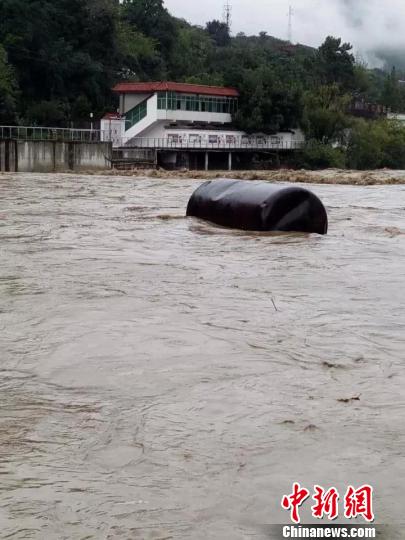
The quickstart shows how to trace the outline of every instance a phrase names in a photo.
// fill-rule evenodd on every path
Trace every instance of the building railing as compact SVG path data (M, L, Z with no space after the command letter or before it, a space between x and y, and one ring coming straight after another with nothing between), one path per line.
M82 129L57 128L49 127L8 126L0 126L0 140L5 140L9 139L16 140L34 140L67 141L91 142L110 141L110 132L108 131L104 132L100 130Z
M111 130L76 129L45 127L11 126L0 126L0 140L30 140L92 142L113 142L113 146L117 147L170 150L258 150L299 150L305 143L301 140L284 140L280 137L270 136L246 136L218 135L215 141L209 138L214 135L202 135L180 136L176 139L168 137L163 138L125 137L113 136Z
M132 138L121 138L121 146L129 148L142 148L183 150L234 150L238 149L243 150L296 150L300 149L304 146L305 142L301 140L291 140L287 141L270 137L235 137L234 141L219 140L216 142L212 142L201 140L197 141L183 140L172 140L168 138L149 138L136 137Z

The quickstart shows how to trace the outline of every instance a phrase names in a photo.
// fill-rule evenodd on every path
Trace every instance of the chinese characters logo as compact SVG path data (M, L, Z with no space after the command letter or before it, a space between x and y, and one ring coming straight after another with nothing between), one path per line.
M367 484L356 489L353 486L349 486L343 499L345 518L350 519L362 517L368 522L373 522L375 518L373 511L373 488ZM312 499L315 503L311 508L313 518L321 519L325 517L332 521L338 518L339 512L339 505L340 495L336 488L333 487L326 491L322 486L315 485ZM294 483L292 493L283 497L281 503L283 509L291 511L291 520L298 525L300 521L299 508L310 498L311 494L308 489L301 487L299 483Z

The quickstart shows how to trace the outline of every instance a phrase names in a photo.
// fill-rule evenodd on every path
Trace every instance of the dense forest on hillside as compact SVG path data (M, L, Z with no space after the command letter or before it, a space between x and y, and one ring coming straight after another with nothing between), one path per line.
M172 80L207 84L235 86L241 91L240 108L235 118L236 125L248 131L269 132L301 126L305 130L309 143L307 158L310 166L311 161L341 164L342 154L332 144L343 140L349 126L355 134L346 145L348 157L361 154L360 138L365 136L379 138L383 132L386 139L394 127L388 128L378 121L372 130L364 128L364 121L354 121L347 113L350 104L355 98L382 104L398 112L405 111L405 90L399 81L401 74L394 71L370 70L356 62L350 45L330 36L318 50L282 41L261 32L258 36L230 35L227 26L218 20L209 21L203 26L194 26L169 14L161 0L19 0L0 0L0 124L9 124L67 126L86 126L91 112L97 118L107 111L116 110L117 102L110 89L116 82L124 80ZM386 149L381 149L379 163L385 165ZM362 166L357 156L357 161L354 166Z

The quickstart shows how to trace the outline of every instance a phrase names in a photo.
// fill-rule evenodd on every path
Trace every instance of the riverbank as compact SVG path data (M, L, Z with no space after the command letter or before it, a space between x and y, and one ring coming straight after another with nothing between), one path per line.
M107 169L95 171L88 170L80 171L81 175L118 176L168 179L172 178L206 180L221 178L226 178L246 180L265 180L275 182L284 182L318 184L367 186L372 185L405 185L405 170L398 170L384 169L363 171L336 169L329 169L316 171L287 169L254 171L201 171L179 170L172 171L161 169L139 169L128 171ZM59 173L76 174L78 172L66 170ZM0 175L7 175L11 173L0 172Z
M395 170L385 169L364 171L333 169L322 170L318 171L298 170L289 169L257 171L198 171L182 170L170 171L162 169L150 170L138 169L140 170L122 171L116 170L103 172L102 174L118 176L131 176L157 178L188 178L206 180L220 178L227 178L249 180L267 180L277 182L290 182L345 185L396 185L405 184L405 170ZM101 174L99 172L88 174Z

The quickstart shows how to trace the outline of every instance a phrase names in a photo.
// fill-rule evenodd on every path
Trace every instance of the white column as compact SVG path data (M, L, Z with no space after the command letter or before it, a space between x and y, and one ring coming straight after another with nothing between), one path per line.
M232 152L229 152L228 157L228 170L231 171L232 171Z

